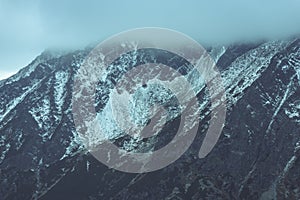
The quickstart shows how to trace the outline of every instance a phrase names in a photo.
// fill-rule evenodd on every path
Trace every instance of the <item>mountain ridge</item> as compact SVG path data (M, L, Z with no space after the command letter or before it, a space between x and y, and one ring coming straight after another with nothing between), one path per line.
M84 149L74 128L71 105L72 85L76 72L88 54L88 49L56 55L46 52L37 57L33 62L13 76L0 82L0 164L1 184L0 195L3 199L47 199L72 197L76 199L95 199L99 198L112 199L138 199L142 198L155 199L187 199L211 198L220 199L271 199L300 198L299 171L295 169L300 165L299 152L300 137L299 132L300 112L300 103L297 99L300 95L300 39L281 41L272 41L258 44L211 48L209 52L215 60L223 78L226 90L228 111L226 122L222 135L216 146L208 157L202 160L195 159L195 153L198 149L206 129L205 123L201 125L196 139L187 153L173 164L159 171L147 174L135 175L116 172L99 163ZM87 187L79 188L81 180L87 181ZM71 191L71 185L79 191ZM151 175L156 182L150 180Z

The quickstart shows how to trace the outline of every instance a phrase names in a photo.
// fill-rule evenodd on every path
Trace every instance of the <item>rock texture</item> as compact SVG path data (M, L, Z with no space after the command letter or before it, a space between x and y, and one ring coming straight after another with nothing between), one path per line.
M226 123L219 141L211 153L205 159L198 159L198 153L207 125L208 115L204 115L196 138L189 150L176 162L161 170L145 174L127 174L110 169L96 160L85 150L74 127L71 102L73 81L76 73L90 49L61 54L48 51L44 52L29 65L10 78L0 82L0 199L76 199L80 200L89 199L195 199L300 199L300 39L292 40L264 42L257 44L236 45L210 48L208 50L217 63L226 87L227 103L227 114ZM160 142L168 139L178 121L178 116L174 115L159 138ZM101 81L99 87L100 92L99 109L105 100L105 92L101 91ZM123 139L117 134L110 137L118 142ZM169 57L163 57L166 63L172 62Z

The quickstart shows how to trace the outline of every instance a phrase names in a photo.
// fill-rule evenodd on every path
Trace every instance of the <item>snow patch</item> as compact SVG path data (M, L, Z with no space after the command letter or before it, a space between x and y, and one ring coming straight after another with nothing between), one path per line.
M9 103L8 104L6 110L0 110L0 121L2 121L11 111L12 110L19 104L23 101L25 97L36 89L43 80L40 80L40 81L36 83L32 86L27 89L22 95L14 99ZM4 114L1 114L2 113Z
M64 71L60 71L55 73L55 79L54 92L54 96L56 105L56 109L57 107L59 114L62 110L62 108L64 101L65 93L66 83L68 82L69 76L68 72Z
M47 130L50 122L51 122L49 117L50 115L50 102L49 98L45 98L41 100L42 101L38 103L36 107L32 108L29 112L35 120L37 123L40 129L42 129Z

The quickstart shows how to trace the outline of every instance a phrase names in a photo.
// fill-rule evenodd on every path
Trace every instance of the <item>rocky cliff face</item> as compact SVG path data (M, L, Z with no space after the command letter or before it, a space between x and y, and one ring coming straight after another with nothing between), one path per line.
M81 50L66 54L60 54L49 51L42 54L29 65L12 77L0 82L0 199L169 199L300 199L300 88L300 40L286 40L243 45L210 48L209 52L216 61L226 87L227 103L227 114L226 123L219 141L211 153L205 159L198 159L198 152L207 124L204 116L195 140L191 147L179 160L167 167L158 171L145 174L127 174L110 169L96 160L85 150L74 127L71 102L73 81L76 73L90 49ZM168 133L171 133L178 122L178 117L175 115L168 123L160 140L168 139ZM121 137L112 135L112 139L119 141ZM170 58L165 58L167 64Z

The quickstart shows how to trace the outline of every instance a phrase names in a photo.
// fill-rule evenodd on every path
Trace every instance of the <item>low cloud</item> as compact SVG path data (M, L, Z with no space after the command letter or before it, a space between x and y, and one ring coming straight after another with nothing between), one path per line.
M42 50L50 47L67 48L81 48L94 41L100 41L116 33L133 28L149 26L162 27L178 30L205 44L224 44L262 39L278 39L300 34L300 0L231 0L226 1L218 0L201 0L181 1L177 0L163 1L159 0L145 1L134 0L124 1L109 0L101 1L94 0L86 1L56 0L30 0L26 1L18 0L0 0L0 65L7 69L14 70L28 64L28 60L32 59Z

